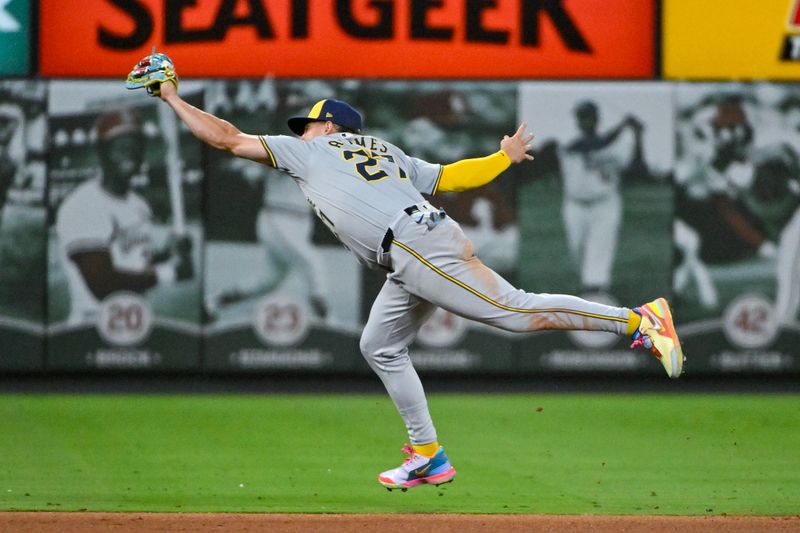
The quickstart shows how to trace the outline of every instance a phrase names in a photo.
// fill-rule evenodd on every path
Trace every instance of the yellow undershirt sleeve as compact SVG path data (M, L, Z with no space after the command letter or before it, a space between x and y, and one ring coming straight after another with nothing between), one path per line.
M509 156L501 150L491 155L480 158L465 159L442 167L442 172L439 181L434 189L433 194L440 192L458 192L476 188L487 184L508 168L511 163Z

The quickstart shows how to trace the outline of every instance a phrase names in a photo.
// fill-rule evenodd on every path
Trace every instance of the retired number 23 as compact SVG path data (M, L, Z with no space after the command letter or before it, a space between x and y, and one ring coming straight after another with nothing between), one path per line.
M300 321L299 316L299 312L296 306L292 304L284 305L272 304L267 306L264 312L263 327L266 332L293 331L298 327Z

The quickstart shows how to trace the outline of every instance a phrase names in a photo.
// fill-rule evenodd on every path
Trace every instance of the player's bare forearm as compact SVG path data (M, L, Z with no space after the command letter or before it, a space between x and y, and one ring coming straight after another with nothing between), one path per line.
M215 148L227 151L238 157L241 157L261 162L267 162L266 155L262 146L257 136L243 133L235 126L229 122L190 104L179 96L173 83L163 83L161 87L160 98L167 103L187 126L194 136L203 142Z

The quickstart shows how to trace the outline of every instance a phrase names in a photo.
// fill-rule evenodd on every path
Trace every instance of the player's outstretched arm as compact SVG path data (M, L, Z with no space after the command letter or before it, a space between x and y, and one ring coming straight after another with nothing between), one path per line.
M258 136L245 134L230 123L195 107L183 100L178 94L178 76L172 60L165 54L156 52L154 47L152 53L135 65L126 79L126 88L133 90L145 88L150 95L159 97L170 105L179 117L197 138L213 147L227 151L237 156L269 164L273 160L262 146Z
M227 151L238 157L246 158L264 163L269 163L270 159L257 136L243 133L231 123L212 114L204 111L188 103L179 96L176 86L172 83L162 83L160 91L158 96L168 104L188 127L195 137L215 148Z
M504 136L500 144L500 151L482 158L467 159L443 166L442 173L436 192L459 192L480 187L492 181L512 164L535 159L529 152L532 148L531 142L534 136L525 132L526 124L523 122L512 136Z

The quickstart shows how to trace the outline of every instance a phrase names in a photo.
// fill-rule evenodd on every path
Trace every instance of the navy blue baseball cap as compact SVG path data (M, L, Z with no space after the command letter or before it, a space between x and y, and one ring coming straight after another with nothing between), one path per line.
M360 113L348 104L342 101L334 99L325 99L318 102L312 107L307 116L299 116L291 117L288 121L288 125L291 131L298 135L303 135L307 123L320 121L330 121L338 125L353 131L360 133L362 126L362 117Z

